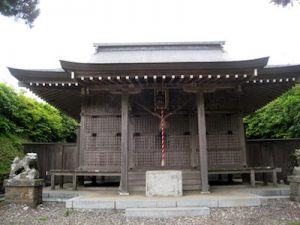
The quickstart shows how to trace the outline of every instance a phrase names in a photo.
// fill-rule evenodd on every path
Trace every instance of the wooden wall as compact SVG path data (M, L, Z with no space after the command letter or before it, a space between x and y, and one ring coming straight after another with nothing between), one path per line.
M278 167L282 168L282 172L278 174L278 179L286 181L288 173L289 159L290 154L296 149L300 149L300 139L259 139L255 140L247 140L247 160L248 166L267 166Z
M60 169L71 170L76 168L76 159L77 147L76 143L26 143L28 144L23 144L24 152L29 153L33 152L38 154L38 161L40 176L41 178L45 179L46 183L50 183L50 176L46 176L46 171L53 169Z
M269 166L278 167L282 168L282 173L279 173L279 179L286 180L287 178L288 170L289 156L295 149L300 148L300 139L285 139L287 140L280 139L266 140L262 139L260 140L249 140L246 142L247 150L247 162L248 166ZM42 177L48 181L49 181L49 177L45 176L46 171L53 169L74 169L76 164L75 160L76 152L76 144L48 143L33 143L29 144L24 144L24 149L25 153L29 152L33 152L38 153L39 159L40 172Z
M82 105L79 166L84 169L97 169L105 171L120 171L121 157L120 146L121 132L120 101L120 95L94 91L84 98ZM209 168L241 167L246 164L245 159L245 146L241 115L238 110L239 102L239 93L232 91L217 91L214 93L205 94L205 104L206 110L210 112L207 116L208 162ZM178 90L169 90L169 104L166 113L171 112L179 107L180 109L166 119L165 140L166 163L165 168L176 169L184 168L186 169L199 168L199 151L197 118L195 95ZM138 94L130 96L129 135L129 168L132 170L142 170L159 168L161 157L161 141L159 125L160 125L159 110L155 112L157 116L152 115L140 106L152 111L154 110L154 90L145 90Z
M113 95L106 93L95 94L91 93L90 96L85 97L82 106L80 137L79 167L83 169L94 169L112 172L120 172L121 158L121 128L120 105L120 95Z

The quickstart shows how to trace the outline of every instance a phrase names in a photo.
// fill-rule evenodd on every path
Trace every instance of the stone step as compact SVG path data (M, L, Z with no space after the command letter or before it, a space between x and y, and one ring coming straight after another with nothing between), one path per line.
M129 208L125 209L125 213L126 217L130 217L151 218L165 218L176 217L197 216L202 216L209 215L211 210L207 207L181 207L179 208Z
M236 198L222 199L197 199L193 198L179 199L174 199L170 198L166 199L146 199L148 200L136 199L134 198L130 200L123 199L117 200L91 199L87 199L79 197L75 197L66 201L66 208L73 208L98 209L117 209L122 210L130 208L180 208L215 207L239 207L258 206L262 205L261 198L248 198L240 199Z

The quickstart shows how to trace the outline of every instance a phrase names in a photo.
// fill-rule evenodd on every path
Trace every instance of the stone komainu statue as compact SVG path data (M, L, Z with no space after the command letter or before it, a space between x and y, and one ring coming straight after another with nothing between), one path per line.
M22 160L18 157L15 158L11 166L11 169L9 178L12 179L37 179L39 178L38 165L38 158L36 153L27 153L25 157Z
M300 175L300 149L296 149L294 154L296 157L298 166L295 166L293 170L293 175Z

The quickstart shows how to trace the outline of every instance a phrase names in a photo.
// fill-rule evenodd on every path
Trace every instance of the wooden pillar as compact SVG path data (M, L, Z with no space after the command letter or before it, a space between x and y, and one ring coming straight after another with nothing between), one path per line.
M55 190L55 175L53 174L51 174L51 190Z
M79 144L78 155L78 167L75 169L79 168L84 167L84 159L85 149L86 139L85 135L86 129L86 120L84 115L82 112L81 116L80 127L80 134L78 142L79 140L78 146Z
M128 195L128 145L128 133L129 121L128 104L129 106L128 99L128 93L123 93L121 96L121 170L120 191L120 195Z
M195 122L196 120L195 116L191 115L189 115L189 119L190 137L191 155L191 164L192 168L196 168L197 162L197 151L196 153L197 145L197 137L196 132L197 126Z
M80 137L81 139L80 132L81 132L79 127L78 129L77 127L76 132L76 149L75 164L75 168L73 169L77 169L79 167L80 149Z
M255 172L256 171L252 170L250 172L250 179L251 187L255 187Z
M197 108L198 124L198 128L199 148L199 162L200 166L201 184L201 193L209 193L208 175L207 154L207 149L206 128L205 115L204 96L203 91L199 91L197 94Z
M241 147L241 162L242 166L247 167L247 163L246 156L247 152L246 151L246 144L245 135L246 135L245 133L243 121L243 117L241 112L239 112L238 117L239 132L239 136Z

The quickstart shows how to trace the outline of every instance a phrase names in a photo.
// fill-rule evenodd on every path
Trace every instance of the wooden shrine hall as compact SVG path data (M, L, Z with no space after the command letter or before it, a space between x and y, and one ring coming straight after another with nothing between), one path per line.
M225 42L201 42L199 43L152 43L130 44L94 44L95 52L88 63L61 61L61 70L30 70L9 68L11 74L19 80L20 86L26 87L52 105L80 121L80 134L78 139L77 164L76 173L83 175L88 171L93 171L93 175L121 175L120 192L126 193L145 187L145 174L147 170L167 170L174 169L183 171L183 190L194 190L209 191L208 174L232 173L250 171L253 176L253 170L248 169L247 165L243 117L265 105L299 82L300 66L267 66L268 57L246 60L232 60L223 49Z

